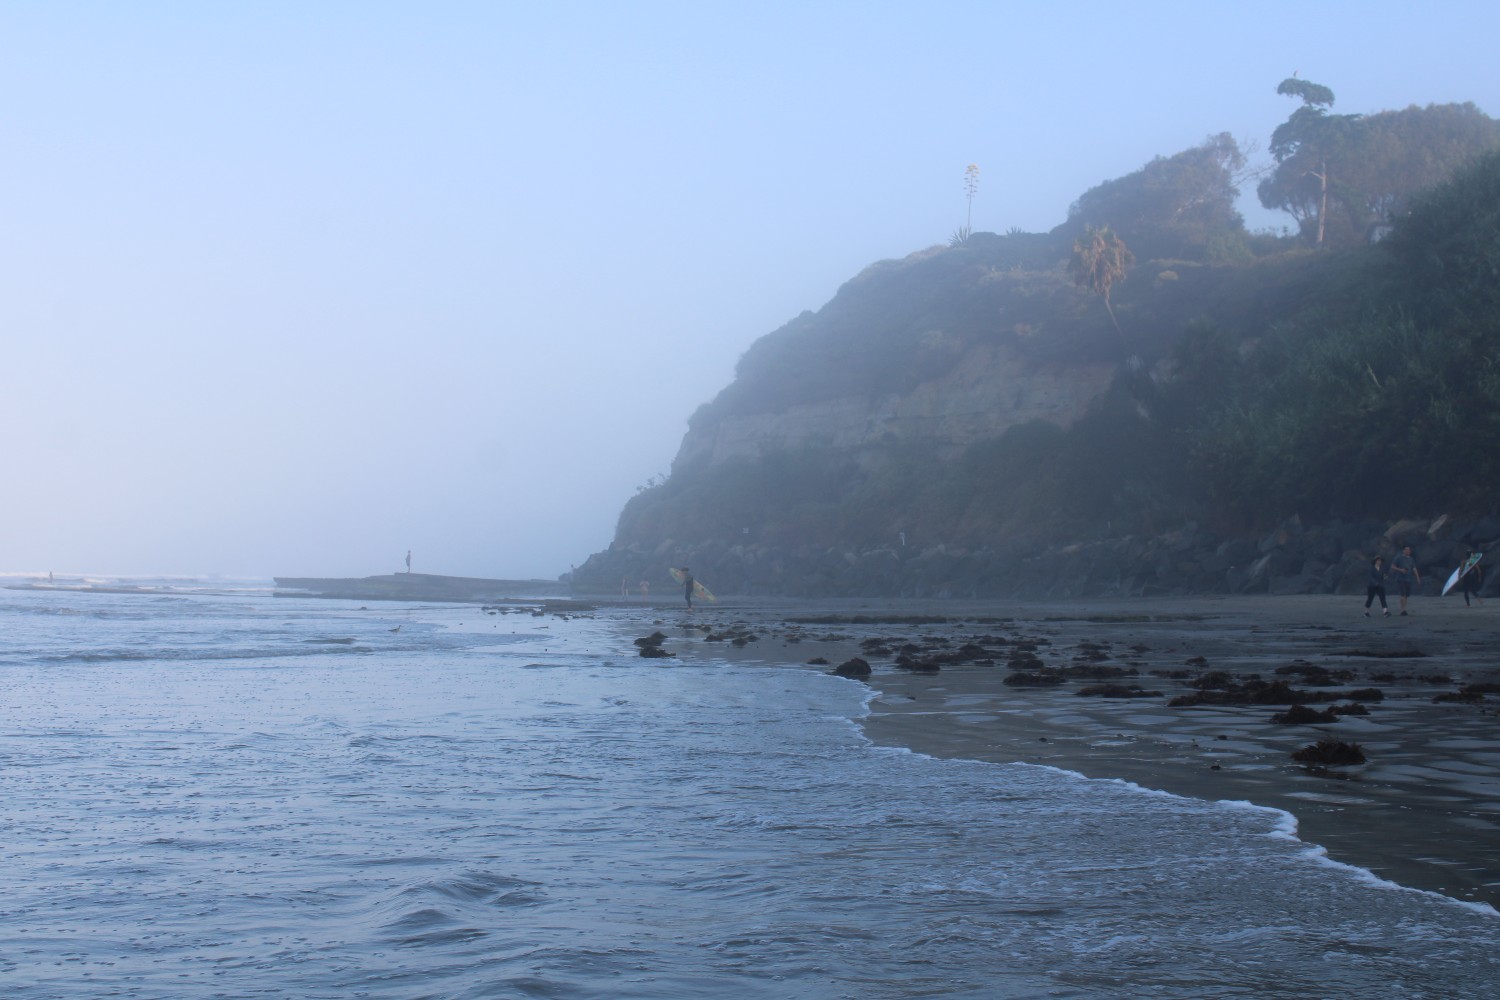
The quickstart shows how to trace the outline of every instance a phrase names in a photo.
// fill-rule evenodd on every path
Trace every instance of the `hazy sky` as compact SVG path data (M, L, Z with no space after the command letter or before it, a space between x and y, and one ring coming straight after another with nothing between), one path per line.
M1293 70L1336 91L1339 113L1468 100L1500 116L1500 6L1492 3L898 3L14 2L0 2L0 427L5 475L0 570L133 574L358 575L396 571L411 548L417 572L553 577L609 543L620 507L648 477L668 471L691 412L722 389L749 343L806 309L817 309L865 265L943 242L964 219L963 170L980 164L975 230L1051 229L1083 190L1224 130L1261 146L1295 106L1273 90ZM1254 207L1252 227L1283 223Z

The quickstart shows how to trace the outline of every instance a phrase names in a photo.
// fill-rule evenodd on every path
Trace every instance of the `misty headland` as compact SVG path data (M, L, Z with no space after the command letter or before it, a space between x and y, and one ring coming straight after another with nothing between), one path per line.
M666 566L690 565L719 592L736 595L1043 598L1210 593L1363 593L1369 560L1411 544L1432 593L1468 549L1500 542L1496 500L1500 286L1493 280L1500 225L1500 124L1469 103L1336 115L1329 88L1291 77L1280 86L1292 114L1268 139L1276 163L1255 178L1236 139L1223 133L1084 192L1050 233L956 231L947 243L867 267L825 304L758 340L741 358L734 381L693 414L669 475L649 482L623 506L614 541L571 574L574 591L608 593L639 580L667 586ZM1293 222L1280 233L1248 231L1234 203L1240 187L1256 182L1260 200Z

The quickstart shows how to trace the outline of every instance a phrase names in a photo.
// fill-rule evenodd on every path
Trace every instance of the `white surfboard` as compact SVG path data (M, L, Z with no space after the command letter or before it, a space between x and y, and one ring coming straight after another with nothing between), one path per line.
M1462 565L1453 571L1443 587L1442 594L1445 595L1456 586L1459 580L1481 560L1483 554L1476 552L1467 558Z

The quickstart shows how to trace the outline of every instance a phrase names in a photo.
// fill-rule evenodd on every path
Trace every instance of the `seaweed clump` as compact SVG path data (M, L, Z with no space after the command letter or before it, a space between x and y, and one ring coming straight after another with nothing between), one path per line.
M1332 709L1321 711L1310 708L1305 705L1298 704L1292 706L1286 711L1273 714L1271 720L1274 724L1283 725L1298 725L1332 723L1338 718Z
M1083 687L1076 692L1077 696L1086 697L1091 696L1109 698L1131 698L1160 697L1162 692L1142 689L1139 685L1098 684Z
M1243 684L1225 683L1221 686L1203 687L1190 694L1179 695L1168 702L1169 707L1188 707L1201 704L1214 705L1291 705L1332 700L1334 696L1324 692L1315 692L1293 689L1284 681L1268 682L1254 678ZM1210 676L1204 679L1217 682L1218 678Z
M1333 705L1321 712L1301 704L1294 705L1286 711L1273 714L1271 721L1277 725L1322 724L1335 722L1340 716L1366 716L1370 714L1366 706L1357 702L1341 705Z
M1314 744L1310 744L1290 754L1293 760L1309 765L1340 766L1364 764L1367 758L1360 745L1324 737Z
M1485 682L1463 685L1458 691L1438 695L1433 698L1434 703L1454 702L1470 704L1482 702L1486 694L1495 694L1500 693L1500 684Z

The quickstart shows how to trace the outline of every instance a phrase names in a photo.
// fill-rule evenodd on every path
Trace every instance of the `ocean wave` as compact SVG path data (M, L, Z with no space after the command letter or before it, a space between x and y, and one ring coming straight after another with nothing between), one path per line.
M277 659L303 657L370 654L375 651L374 647L357 645L341 646L323 646L313 649L291 646L248 648L199 647L191 648L115 649L61 653L42 653L29 656L23 654L0 657L0 664L30 664L46 666L71 665L96 665L114 663L125 663Z

